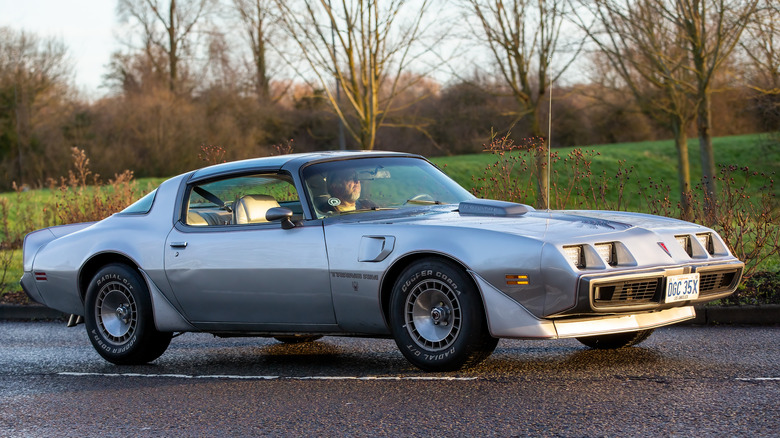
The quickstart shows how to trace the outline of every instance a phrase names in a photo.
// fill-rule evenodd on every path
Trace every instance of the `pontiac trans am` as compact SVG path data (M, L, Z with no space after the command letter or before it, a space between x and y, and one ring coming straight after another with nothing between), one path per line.
M573 338L592 348L622 348L642 342L655 328L694 318L694 304L728 296L737 288L744 267L714 230L683 221L637 213L602 211L540 211L526 205L476 198L420 155L380 152L327 152L258 158L207 167L173 177L123 211L97 222L52 227L29 233L24 240L22 289L35 301L71 315L69 326L83 322L94 347L104 359L116 364L142 364L162 356L175 333L206 332L219 336L272 336L283 342L309 342L324 336L392 337L407 360L425 371L446 371L471 366L490 356L500 338L548 339ZM339 209L342 201L331 192L335 179L345 176L361 186L354 210Z

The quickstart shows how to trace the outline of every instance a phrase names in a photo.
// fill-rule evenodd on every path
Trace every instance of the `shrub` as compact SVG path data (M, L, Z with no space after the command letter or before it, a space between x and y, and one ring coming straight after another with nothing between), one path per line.
M133 180L133 172L126 170L104 184L97 174L93 174L89 167L89 160L83 150L76 148L72 149L73 168L67 178L61 177L59 182L49 179L48 191L30 191L23 187L19 187L14 183L13 203L7 198L0 198L0 230L3 238L0 249L20 249L26 234L34 230L56 225L81 222L88 222L100 220L123 209L139 198L142 194Z
M97 221L109 216L125 208L139 197L135 186L132 182L133 172L128 170L116 175L104 185L101 181L98 174L93 174L89 168L89 161L84 151L77 148L72 148L72 156L75 169L70 171L67 179L62 177L58 185L54 180L49 180L49 188L54 195L54 199L51 206L57 218L57 224L62 224Z
M774 304L780 304L780 272L768 272L757 272L744 280L737 290L735 294L720 300L720 304L731 305L751 305Z
M480 178L472 177L473 183L472 193L477 197L533 204L536 197L534 190L534 164L533 155L539 148L543 148L544 144L541 139L534 138L526 139L523 144L517 145L509 136L497 137L494 133L490 143L484 146L484 150L496 156L496 162L487 167ZM559 158L556 153L555 162ZM518 177L525 174L524 178Z
M578 148L571 151L563 158L558 151L551 151L550 160L551 170L550 192L551 206L558 209L573 208L623 210L627 209L625 193L634 168L625 168L625 160L618 161L618 168L615 176L610 176L604 171L598 176L593 174L591 168L594 157L601 155L594 150L587 151ZM480 178L472 178L474 185L471 192L477 197L533 204L538 197L534 178L536 163L535 157L546 150L544 139L534 137L525 139L518 145L509 136L499 137L493 136L491 143L484 145L484 151L496 156L496 161L487 167Z

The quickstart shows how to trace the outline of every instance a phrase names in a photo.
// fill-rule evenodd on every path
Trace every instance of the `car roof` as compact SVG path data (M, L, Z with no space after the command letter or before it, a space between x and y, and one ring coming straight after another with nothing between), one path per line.
M203 180L227 174L255 171L259 170L268 171L279 170L285 168L293 172L306 165L317 162L359 158L390 156L402 156L422 158L418 155L405 153L381 151L325 151L323 152L302 153L256 158L224 163L206 167L193 172L188 180L192 181Z

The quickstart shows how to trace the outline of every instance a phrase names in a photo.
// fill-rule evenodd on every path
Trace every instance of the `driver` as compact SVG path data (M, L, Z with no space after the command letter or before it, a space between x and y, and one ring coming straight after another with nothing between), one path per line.
M330 196L327 202L330 209L335 212L347 212L361 209L372 208L374 204L369 201L360 198L361 194L361 182L357 175L356 171L348 169L330 172L327 176L327 189Z

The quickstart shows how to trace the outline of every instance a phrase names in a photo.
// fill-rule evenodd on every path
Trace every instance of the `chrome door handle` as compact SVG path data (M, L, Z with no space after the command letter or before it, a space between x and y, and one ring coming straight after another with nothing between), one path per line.
M171 248L186 248L187 246L187 242L171 242L170 245Z

